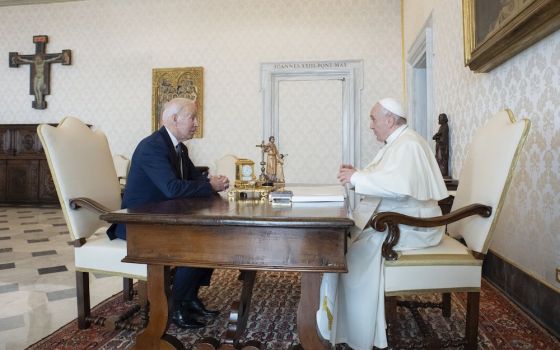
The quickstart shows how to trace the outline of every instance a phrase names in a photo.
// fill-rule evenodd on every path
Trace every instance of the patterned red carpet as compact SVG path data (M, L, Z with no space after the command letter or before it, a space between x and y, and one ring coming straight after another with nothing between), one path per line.
M299 275L294 273L260 272L257 275L247 329L242 340L258 340L264 344L267 349L287 349L292 345L298 344L295 325L299 291ZM537 325L488 283L483 281L479 330L479 349L560 349L560 342ZM238 271L216 270L210 287L200 292L209 308L221 309L222 314L204 329L193 331L183 331L172 325L168 331L179 338L189 350L196 340L208 336L219 338L225 333L230 304L239 297L241 284L237 279ZM127 331L108 331L96 326L86 330L79 331L75 320L27 349L33 350L40 349L128 349L135 341L135 332ZM430 323L443 341L459 338L464 332L465 296L452 294L452 315L449 319L443 318L439 309L418 309L422 317ZM398 323L390 338L397 344L394 348L422 348L418 343L422 335L409 309L398 307ZM125 307L120 296L116 294L93 309L93 315L110 315ZM414 299L425 301L437 301L439 296L436 294ZM340 350L349 348L345 346L336 346ZM447 349L457 349L461 347L450 347Z

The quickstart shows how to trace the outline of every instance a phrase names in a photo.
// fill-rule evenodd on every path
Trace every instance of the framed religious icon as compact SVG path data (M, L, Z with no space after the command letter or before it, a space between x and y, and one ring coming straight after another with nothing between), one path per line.
M507 60L553 32L560 28L560 1L556 0L463 0L463 19L465 64L472 70L478 72L488 72Z
M157 68L152 70L152 131L158 130L161 125L161 114L165 103L174 98L181 97L191 99L197 103L198 111L198 128L193 138L202 138L203 134L203 67L186 67L184 68Z

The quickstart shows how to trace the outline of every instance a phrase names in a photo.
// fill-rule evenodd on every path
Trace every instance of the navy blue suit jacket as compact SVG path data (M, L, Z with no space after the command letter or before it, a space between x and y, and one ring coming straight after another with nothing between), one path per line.
M135 208L145 204L178 198L193 197L204 197L212 195L213 191L208 179L197 170L188 156L188 149L181 143L183 171L183 179L181 179L180 160L166 129L163 127L140 142L133 154L121 208ZM111 239L117 238L126 239L126 228L124 224L118 224L110 227L107 233Z

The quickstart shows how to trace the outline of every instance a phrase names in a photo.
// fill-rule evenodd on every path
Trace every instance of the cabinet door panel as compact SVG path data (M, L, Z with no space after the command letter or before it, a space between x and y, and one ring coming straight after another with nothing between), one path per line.
M4 160L0 160L0 201L5 201L6 195L6 161Z
M0 127L0 157L12 156L13 155L12 144L12 131L9 129Z
M41 202L52 203L57 203L58 201L56 190L47 161L45 160L40 160L39 181L39 199Z
M17 156L22 156L26 155L35 156L39 155L41 152L42 146L36 132L36 128L32 127L23 127L18 129L14 133L14 144Z
M38 198L38 184L39 160L10 160L7 164L6 174L7 178L6 187L6 201L23 202L36 202Z

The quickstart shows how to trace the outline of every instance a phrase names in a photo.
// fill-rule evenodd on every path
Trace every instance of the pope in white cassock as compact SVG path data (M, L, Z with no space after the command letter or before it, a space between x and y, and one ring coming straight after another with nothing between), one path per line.
M317 312L317 322L321 335L332 343L346 343L355 350L370 350L374 346L381 348L387 347L384 295L383 258L381 254L381 247L387 233L380 233L366 226L372 215L377 212L391 211L417 217L432 217L442 215L437 201L447 197L448 193L436 160L425 139L408 127L402 106L395 99L385 98L375 104L370 113L370 126L378 141L385 143L374 159L366 168L359 170L349 165L342 165L337 178L344 185L351 182L356 193L369 196L358 204L352 214L355 224L348 243L347 260L348 274L325 274L321 285L320 308ZM400 225L400 240L394 250L418 249L438 245L444 233L444 228L419 228Z

